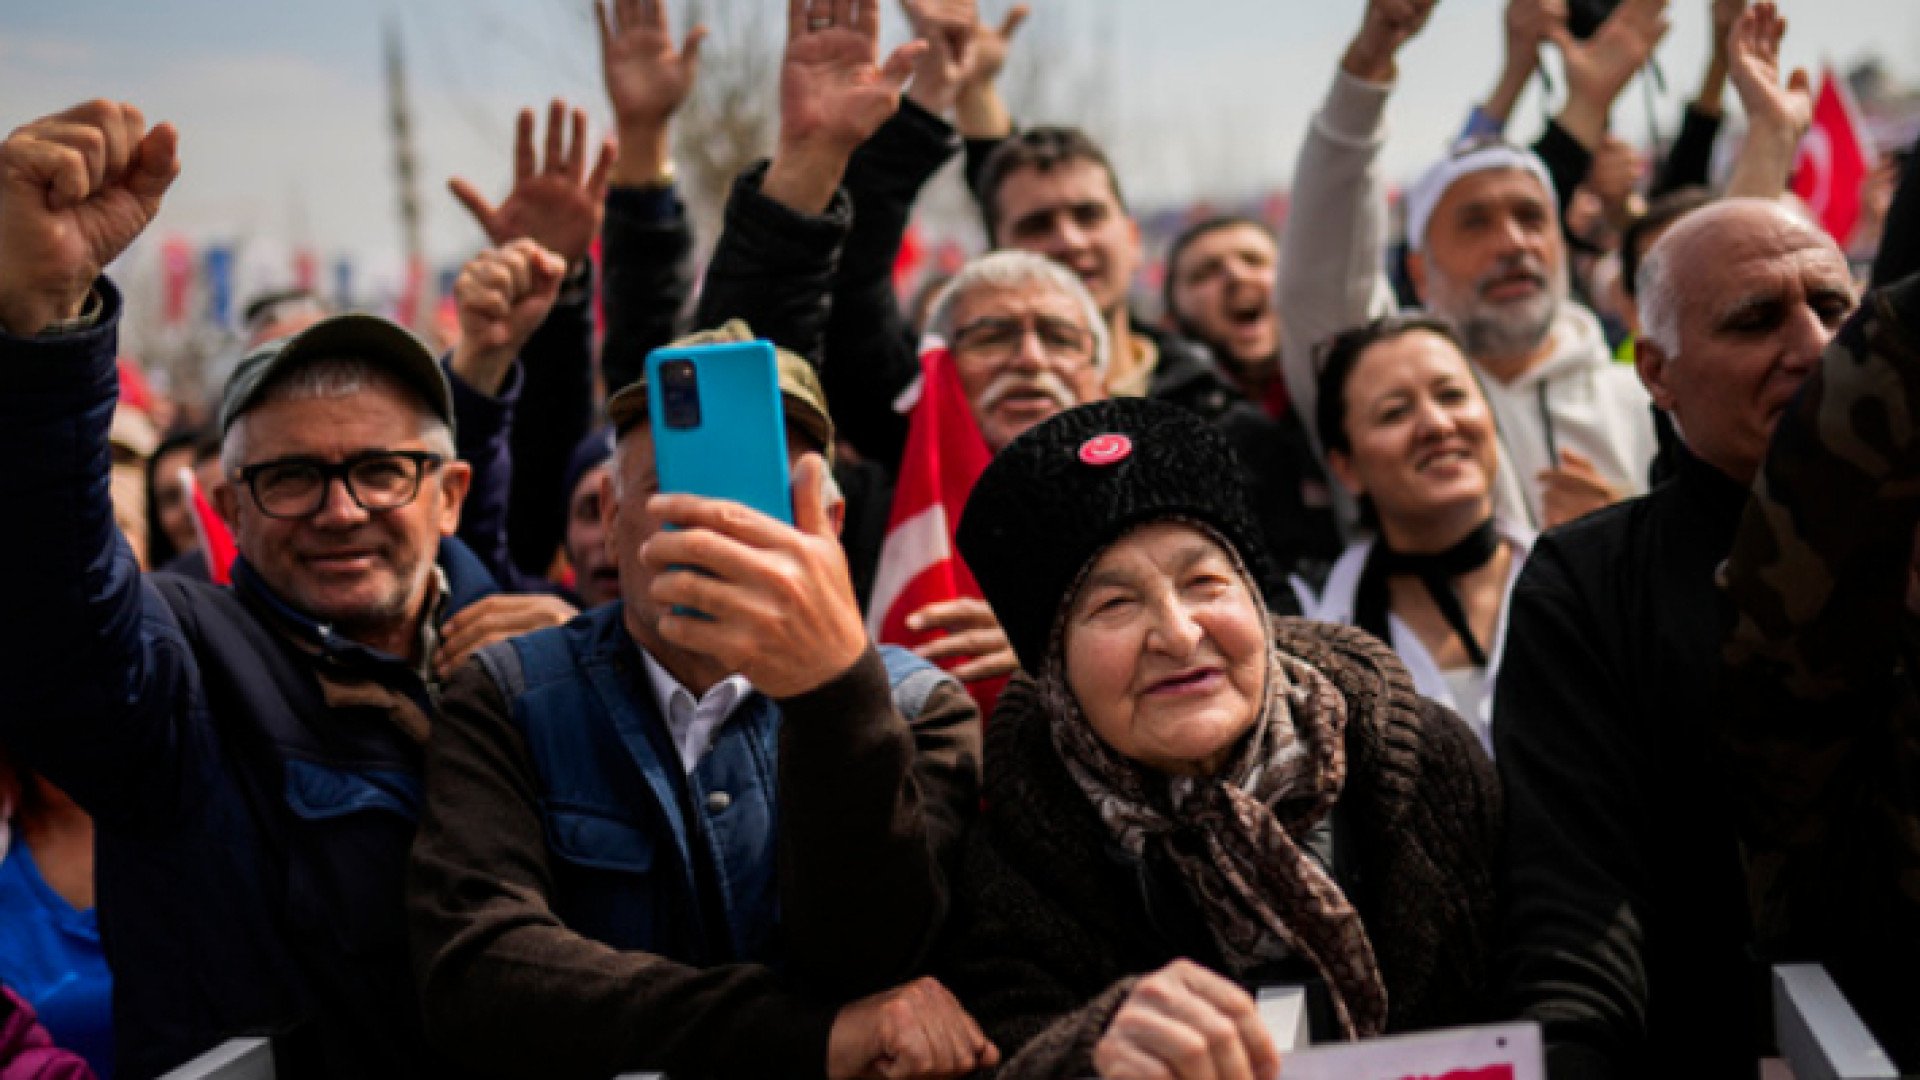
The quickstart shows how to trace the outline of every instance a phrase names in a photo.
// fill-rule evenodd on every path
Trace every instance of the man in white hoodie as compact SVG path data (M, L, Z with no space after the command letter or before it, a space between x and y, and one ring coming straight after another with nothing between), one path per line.
M1495 515L1537 531L1645 491L1656 442L1647 394L1630 367L1613 364L1596 318L1567 296L1568 269L1554 179L1534 152L1494 142L1463 146L1428 170L1407 194L1410 277L1427 310L1453 324L1464 338L1498 425L1501 458L1495 493ZM1282 353L1290 392L1305 416L1313 416L1317 346L1339 332L1394 312L1397 306L1384 269L1388 212L1377 161L1398 50L1423 26L1433 0L1372 0L1301 150L1281 262L1278 300L1286 341ZM1546 137L1578 158L1583 115L1611 104L1620 64L1601 72L1576 51L1568 107ZM1650 38L1623 25L1614 32L1650 49Z

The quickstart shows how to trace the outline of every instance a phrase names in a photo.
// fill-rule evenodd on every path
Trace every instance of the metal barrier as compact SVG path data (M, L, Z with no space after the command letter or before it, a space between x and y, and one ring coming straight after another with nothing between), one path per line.
M1795 1080L1887 1080L1900 1074L1821 964L1777 965L1773 970L1773 997L1776 1037L1781 1055L1792 1070Z
M160 1080L275 1080L276 1074L272 1043L266 1038L241 1038L228 1040L164 1075Z

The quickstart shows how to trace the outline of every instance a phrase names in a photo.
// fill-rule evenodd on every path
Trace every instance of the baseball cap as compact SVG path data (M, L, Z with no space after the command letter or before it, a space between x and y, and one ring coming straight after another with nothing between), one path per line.
M788 421L798 425L821 449L831 465L833 459L834 428L827 406L825 394L812 364L794 352L775 346L778 380ZM606 414L618 437L648 419L647 383L644 374L610 396ZM733 319L714 330L700 332L672 342L670 347L745 342L756 340L744 320Z
M219 429L223 435L238 417L259 403L265 391L283 375L303 365L322 359L351 359L371 363L391 373L422 396L435 415L452 427L454 423L451 387L437 360L415 335L390 320L368 314L345 314L328 317L297 333L259 346L240 361L224 387L219 412Z

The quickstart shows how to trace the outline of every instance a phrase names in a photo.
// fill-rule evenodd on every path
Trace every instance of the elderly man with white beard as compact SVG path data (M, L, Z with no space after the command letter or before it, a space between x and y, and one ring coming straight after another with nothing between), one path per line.
M1497 422L1501 457L1495 515L1540 531L1644 491L1656 443L1648 396L1630 368L1612 363L1597 318L1568 298L1567 261L1555 180L1538 154L1497 142L1464 145L1430 168L1406 194L1409 274L1426 310L1453 325L1463 338ZM1369 0L1363 25L1351 44L1301 150L1282 256L1278 300L1286 339L1282 353L1289 389L1303 416L1313 416L1315 349L1336 334L1394 310L1396 303L1383 267L1388 213L1377 161L1398 50L1423 27L1434 0ZM1568 104L1539 145L1561 157L1582 158L1586 137L1603 128L1607 108L1663 30L1662 0L1627 0L1603 33L1629 47L1605 51L1567 43Z

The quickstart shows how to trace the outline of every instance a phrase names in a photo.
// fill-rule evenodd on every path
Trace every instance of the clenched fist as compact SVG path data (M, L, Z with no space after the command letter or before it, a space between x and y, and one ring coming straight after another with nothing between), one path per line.
M0 147L0 329L19 336L32 336L53 323L79 315L96 278L152 221L179 169L176 129L164 123L149 129L140 110L131 105L97 99L20 127Z
M464 266L453 287L462 338L455 348L450 366L470 385L488 395L498 393L514 358L551 311L566 271L565 260L528 238L480 252Z

